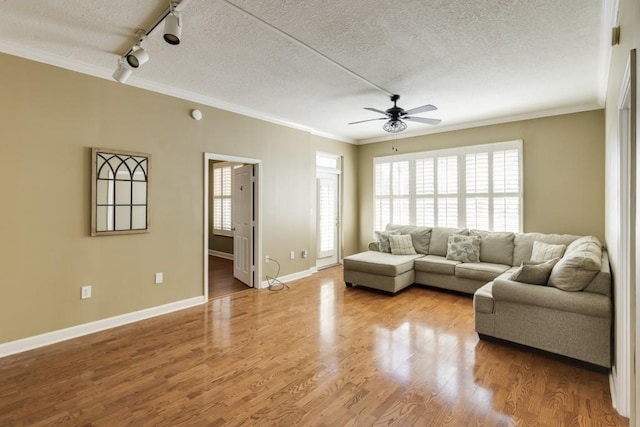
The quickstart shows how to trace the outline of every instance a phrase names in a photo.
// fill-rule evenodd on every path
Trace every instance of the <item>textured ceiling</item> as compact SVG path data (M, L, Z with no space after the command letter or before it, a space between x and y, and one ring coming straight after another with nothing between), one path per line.
M578 111L601 106L608 49L603 23L604 0L469 1L307 0L232 0L235 4L275 26L388 91L402 95L399 105L406 109L429 103L438 106L438 111L419 115L442 119L441 125L433 126L411 122L404 134L432 132L478 123L503 121L509 118L539 116L565 111ZM163 42L160 26L143 45L152 58L126 84L148 88L255 116L287 123L348 140L370 140L386 136L380 121L348 126L349 122L379 117L362 107L386 109L392 105L387 96L326 60L221 0L191 0L184 2L182 44L174 47ZM148 27L169 6L167 1L151 0L108 2L100 0L0 0L0 51L30 58L107 78L115 71L117 58L129 49L137 29Z

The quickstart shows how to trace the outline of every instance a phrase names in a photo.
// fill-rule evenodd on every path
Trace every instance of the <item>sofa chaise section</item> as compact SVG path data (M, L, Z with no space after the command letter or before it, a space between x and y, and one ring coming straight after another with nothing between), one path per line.
M414 260L423 256L422 254L410 255L393 255L388 253L373 251L368 251L353 255L344 258L344 279L347 286L361 285L390 293L395 293L413 284L415 280L414 264Z

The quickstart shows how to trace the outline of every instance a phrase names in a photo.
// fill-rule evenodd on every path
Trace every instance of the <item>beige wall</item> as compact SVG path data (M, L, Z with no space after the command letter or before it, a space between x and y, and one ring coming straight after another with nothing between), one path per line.
M604 234L604 110L598 110L581 113L508 123L403 139L398 141L398 154L523 139L523 169L524 199L523 230L527 232L564 233L582 235L592 234L602 239ZM373 193L372 180L373 157L395 154L391 151L392 141L359 146L360 249L364 249L373 236Z
M288 260L288 251L315 248L315 231L309 218L315 196L309 192L315 181L314 153L319 147L345 156L345 192L352 207L356 199L356 146L327 140L303 132L132 87L1 54L2 96L0 103L0 193L2 197L0 261L0 326L0 343L185 299L203 294L203 152L262 159L263 186L263 253L280 259L283 275L308 270L315 266L315 258ZM152 153L151 188L151 228L148 234L100 237L89 237L90 195L90 147L117 148ZM357 238L357 209L347 215L344 238L350 253ZM93 286L93 298L81 301L79 288L87 283ZM205 117L198 122L189 117L190 109L199 107ZM154 272L164 272L164 284L153 284Z

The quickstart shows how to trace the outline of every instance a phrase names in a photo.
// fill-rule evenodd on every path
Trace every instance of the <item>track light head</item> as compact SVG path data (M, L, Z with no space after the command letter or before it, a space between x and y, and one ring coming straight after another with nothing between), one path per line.
M113 74L113 78L120 83L125 83L131 75L133 71L125 59L121 57L118 61L118 67Z
M142 65L149 61L149 55L139 44L135 44L132 48L130 53L126 56L126 60L129 65L134 68L137 68Z
M177 3L175 2L171 2L169 14L165 17L164 36L164 40L168 43L172 45L178 45L180 42L181 33L182 29L182 22L181 18L180 13L175 10Z

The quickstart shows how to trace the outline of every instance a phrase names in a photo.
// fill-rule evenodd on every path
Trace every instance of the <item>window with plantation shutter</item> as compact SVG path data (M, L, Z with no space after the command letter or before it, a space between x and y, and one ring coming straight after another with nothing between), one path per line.
M424 226L440 226L499 231L522 231L522 141L507 142L374 158L374 230L384 230L388 223Z
M213 164L213 204L213 232L216 234L231 235L232 223L232 170L235 165L225 162L221 162Z

